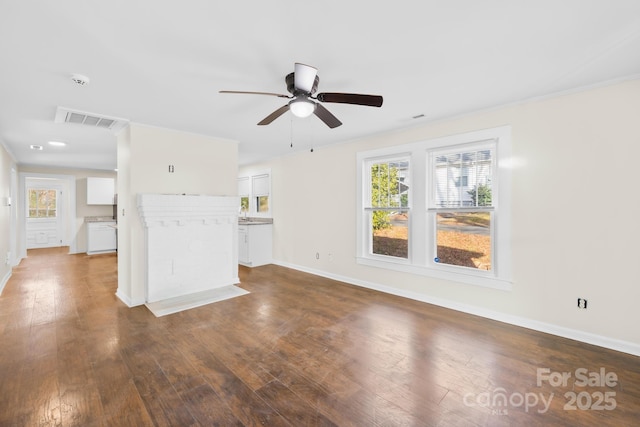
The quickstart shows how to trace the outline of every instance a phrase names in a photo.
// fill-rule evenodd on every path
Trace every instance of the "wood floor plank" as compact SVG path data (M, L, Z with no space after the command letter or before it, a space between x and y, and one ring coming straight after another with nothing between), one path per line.
M235 416L223 400L218 396L210 385L205 383L181 393L182 398L187 404L190 412L199 423L204 426L241 426L243 425Z
M276 409L286 420L294 426L335 426L337 425L323 415L315 408L304 401L288 388L275 379L255 392L272 407Z
M104 418L107 425L120 426L150 426L154 424L134 384L133 380L130 380L125 383L113 383L109 384L110 389L109 398L105 399L106 393L102 392L101 395L105 415Z
M265 402L258 395L227 367L219 360L217 366L211 365L208 373L204 375L207 381L215 391L226 403L234 414L243 425L248 426L283 426L288 424L282 418L280 414Z
M61 405L62 425L69 426L81 426L102 425L102 421L104 414L98 391L95 385L80 385L78 386L67 386L61 391L60 400Z
M22 374L19 396L19 402L30 402L30 405L20 405L20 411L24 425L43 425L52 426L59 425L61 421L61 409L57 376L57 359L55 353L50 353L37 357L28 359L25 363L25 368Z
M134 382L148 413L153 421L154 425L161 426L185 426L198 425L197 421L191 413L187 403L186 404L168 381L159 367L144 377L135 377Z

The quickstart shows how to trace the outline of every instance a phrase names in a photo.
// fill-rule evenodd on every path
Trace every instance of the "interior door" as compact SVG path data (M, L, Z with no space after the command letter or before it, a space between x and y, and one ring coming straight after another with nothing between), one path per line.
M35 183L27 186L25 195L26 205L26 237L27 249L65 246L64 232L66 223L65 219L64 200L65 195L60 185L51 183Z

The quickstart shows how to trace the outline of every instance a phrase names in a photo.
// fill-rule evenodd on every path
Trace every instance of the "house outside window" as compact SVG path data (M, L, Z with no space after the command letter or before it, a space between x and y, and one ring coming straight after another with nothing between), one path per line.
M511 288L510 231L510 179L511 133L509 126L496 128L357 153L358 181L357 262L361 264L506 290Z
M492 197L492 188L494 164L495 141L474 143L461 147L449 147L429 151L429 159L428 164L430 172L431 193L429 199L429 221L434 223L436 230L433 248L434 254L434 262L456 266L486 270L492 270L492 248L494 230L493 223L494 201Z

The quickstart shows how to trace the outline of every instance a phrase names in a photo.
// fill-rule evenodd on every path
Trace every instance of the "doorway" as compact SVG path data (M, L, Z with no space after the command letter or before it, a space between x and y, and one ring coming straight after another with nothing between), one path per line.
M76 224L75 192L76 188L74 175L56 175L33 173L20 173L20 183L18 207L19 229L18 254L20 259L26 257L28 249L69 246L69 253L75 253L76 247L75 239L71 237Z
M63 186L55 180L30 179L27 182L25 197L26 203L26 245L27 249L67 246L65 236L65 225L66 221L65 202L66 191L63 190Z

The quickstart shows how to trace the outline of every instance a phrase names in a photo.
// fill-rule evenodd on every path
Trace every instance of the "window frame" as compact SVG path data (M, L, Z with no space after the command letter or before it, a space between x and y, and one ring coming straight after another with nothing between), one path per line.
M368 257L382 261L392 258L396 262L404 264L410 264L412 255L411 240L411 227L412 209L411 205L412 197L412 174L411 158L408 153L401 153L390 156L373 157L366 160L365 170L367 179L364 199L365 221L368 232L364 234L368 253ZM372 193L371 178L369 172L374 164L378 164L394 162L406 162L408 163L409 188L408 189L408 203L406 207L400 206L396 207L386 206L373 206L372 199ZM378 211L393 211L393 210L405 212L409 213L407 227L408 227L407 258L373 253L373 248L372 223L373 212Z
M451 264L436 262L438 241L437 237L438 215L442 213L467 212L488 212L490 216L490 237L491 241L490 252L492 257L491 270L470 269L469 271L480 276L494 277L495 263L493 257L496 249L495 244L496 239L495 212L499 211L500 180L497 176L497 143L495 139L460 144L450 145L443 147L437 147L426 150L428 170L426 175L428 192L426 206L427 212L428 226L431 233L427 234L427 239L432 242L427 249L428 253L427 260L433 264L433 268L454 272L465 272L471 267L458 266ZM436 202L437 182L435 175L435 158L444 155L459 154L482 151L487 149L492 151L491 164L491 179L492 201L490 206L454 206L438 207ZM455 188L462 188L456 184ZM461 195L464 190L460 189Z
M357 179L356 262L360 264L469 284L504 290L511 290L511 170L511 126L502 126L488 129L365 151L357 153ZM492 270L488 271L434 262L436 223L436 212L429 210L431 196L431 176L430 153L456 147L470 146L484 143L495 140L493 176L496 182L492 182L492 196L494 206L492 210ZM405 156L409 158L411 182L409 205L411 209L409 220L409 258L405 260L383 255L373 255L369 253L369 240L367 236L371 225L367 218L367 197L370 197L368 165L377 160L388 158L395 158Z
M271 169L267 169L248 174L243 174L237 178L239 199L240 204L238 208L241 215L253 217L260 217L271 218L273 207L273 200L271 188L271 181L272 177L271 173ZM259 211L259 200L262 196L267 198L267 209L263 211ZM242 197L248 197L248 211L241 210ZM258 181L262 185L256 185Z
M238 195L240 199L240 203L239 210L240 214L248 214L250 211L250 199L251 197L250 192L251 180L249 176L246 176L237 178L238 188ZM243 199L246 199L246 209L242 208L243 203Z
M26 206L26 217L28 220L35 221L56 220L58 218L59 210L58 202L59 196L59 191L57 188L41 187L31 187L27 189ZM30 194L32 191L37 193L46 192L53 192L54 198L55 207L53 216L31 216L31 198ZM39 208L37 205L39 198L40 197L36 196L36 206L35 208L36 213L46 209Z

